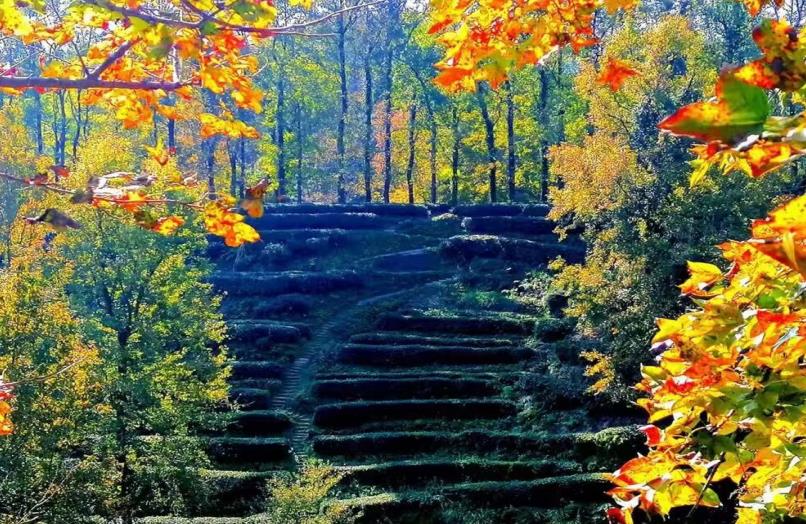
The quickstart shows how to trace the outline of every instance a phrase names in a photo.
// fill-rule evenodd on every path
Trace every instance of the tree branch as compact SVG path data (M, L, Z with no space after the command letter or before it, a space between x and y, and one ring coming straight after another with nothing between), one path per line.
M0 76L0 88L25 89L35 88L48 89L121 89L154 91L155 90L173 91L194 84L190 82L129 81L101 80L92 76L79 79L32 77Z

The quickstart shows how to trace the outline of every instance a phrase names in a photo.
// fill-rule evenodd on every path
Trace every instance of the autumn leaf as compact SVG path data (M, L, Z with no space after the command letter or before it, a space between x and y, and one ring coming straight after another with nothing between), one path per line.
M67 178L71 175L69 169L64 166L58 165L52 165L49 169L54 173L57 179L62 178Z
M223 237L226 245L230 247L237 247L245 243L253 243L260 240L260 236L254 228L244 222L244 216L232 211L232 207L236 201L231 197L222 197L207 204L204 210L204 220L205 226L209 233L214 235Z
M164 217L160 217L150 229L155 232L167 236L172 234L185 223L185 220L181 217L174 215Z
M602 70L596 81L603 85L608 85L612 91L616 92L620 89L625 81L629 78L639 75L639 72L624 61L611 58Z
M707 142L714 141L733 143L749 135L760 133L769 115L769 107L766 94L763 89L745 83L729 73L719 79L716 89L716 100L698 102L685 106L659 124L660 128L675 135L696 138Z
M684 283L679 286L682 294L700 297L705 297L712 296L716 293L709 292L708 289L714 283L722 280L723 276L722 270L718 267L712 264L688 261L687 263L690 276Z
M161 166L167 165L170 160L170 154L168 150L163 146L162 140L159 140L155 146L145 146L145 150L148 152L149 156Z
M264 178L255 185L246 189L246 196L240 203L240 207L246 211L249 216L253 218L259 218L263 216L264 210L263 204L265 195L268 187L268 178Z

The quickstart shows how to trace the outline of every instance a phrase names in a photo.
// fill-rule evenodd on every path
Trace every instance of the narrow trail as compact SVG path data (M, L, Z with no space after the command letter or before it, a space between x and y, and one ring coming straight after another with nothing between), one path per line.
M290 413L294 426L290 434L290 445L297 465L304 463L309 456L310 438L312 423L312 414L300 412L296 403L297 399L306 393L306 389L310 383L310 376L317 360L335 352L343 342L333 332L340 325L354 317L359 309L376 304L388 299L403 297L417 293L422 288L446 283L456 279L451 277L421 284L411 289L376 295L359 301L328 320L313 333L302 354L296 358L284 377L283 386L271 403L273 409L284 410Z

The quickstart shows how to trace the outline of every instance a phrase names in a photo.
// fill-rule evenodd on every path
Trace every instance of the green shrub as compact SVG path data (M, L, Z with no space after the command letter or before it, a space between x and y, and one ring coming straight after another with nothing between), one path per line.
M502 400L480 400L476 399L452 400L412 400L338 403L318 406L314 415L314 423L322 428L340 429L359 426L365 423L384 421L438 418L455 420L462 419L490 419L513 416L518 412L514 403Z

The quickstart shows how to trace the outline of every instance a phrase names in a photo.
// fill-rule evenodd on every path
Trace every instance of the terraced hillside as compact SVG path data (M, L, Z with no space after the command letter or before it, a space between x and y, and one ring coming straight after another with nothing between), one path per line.
M209 252L217 267L212 283L225 295L223 308L231 330L229 345L233 357L232 396L241 409L226 414L226 430L210 438L210 451L217 469L206 473L212 491L198 515L232 523L266 509L265 481L275 470L292 468L310 458L325 459L345 473L334 503L350 507L365 522L472 522L532 522L595 522L600 520L606 482L600 476L639 445L629 414L613 415L613 408L585 397L581 363L566 320L546 316L552 308L536 308L508 296L504 291L558 255L577 261L585 252L578 240L559 243L543 206L488 205L432 208L382 205L328 206L277 206L256 222L264 242L233 251L214 243Z

